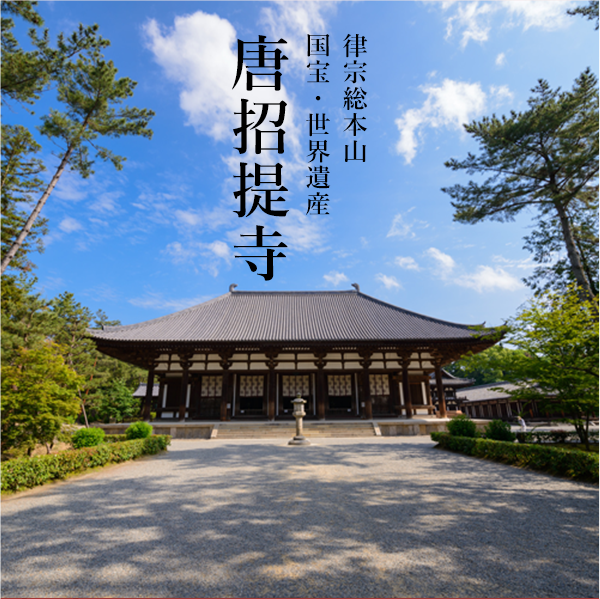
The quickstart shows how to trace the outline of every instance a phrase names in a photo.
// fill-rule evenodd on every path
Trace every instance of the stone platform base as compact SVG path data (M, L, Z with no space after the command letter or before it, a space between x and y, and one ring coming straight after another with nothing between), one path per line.
M433 432L446 432L446 423L450 420L434 417L412 419L321 421L304 422L304 433L307 438L325 437L350 438L354 437L401 436L428 435ZM151 422L155 434L167 434L176 439L251 439L292 437L295 433L295 426L293 422L246 422L240 421L218 422L161 422ZM98 424L108 434L123 434L130 424ZM488 421L477 420L477 430L482 430Z

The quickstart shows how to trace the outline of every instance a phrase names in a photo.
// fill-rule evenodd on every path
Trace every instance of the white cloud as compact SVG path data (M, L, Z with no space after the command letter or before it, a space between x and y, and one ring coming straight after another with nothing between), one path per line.
M202 217L199 213L195 211L185 210L175 210L175 217L178 222L186 226L195 227L199 226L202 222Z
M347 276L343 273L334 271L331 272L323 276L324 279L335 287L337 287L340 283L345 282L349 280Z
M514 20L510 25L522 25L524 30L534 27L538 27L545 30L550 31L566 27L570 24L571 17L567 16L566 10L574 4L570 1L561 1L543 2L538 0L532 1L520 1L506 1L502 2L502 6L507 10Z
M442 252L436 248L431 247L425 253L436 261L436 265L431 270L432 274L446 283L472 289L480 293L497 290L508 291L514 291L523 287L522 282L507 272L503 268L480 265L474 271L465 272L465 268L459 266L451 256ZM509 266L520 268L528 268L527 261L509 261L499 256L494 256L493 261Z
M73 202L77 202L87 197L90 184L90 180L84 180L82 179L72 171L66 169L63 173L53 191L53 196L62 200Z
M443 268L447 270L452 270L456 267L456 263L453 258L449 255L442 252L436 248L431 247L425 253L432 258L438 262L438 266Z
M460 2L452 5L456 10L454 14L447 19L446 39L452 36L455 29L462 32L461 43L461 47L465 48L470 40L481 42L487 41L491 27L489 22L489 18L494 9L490 3L468 2Z
M75 219L71 217L66 217L59 223L59 229L66 233L71 233L82 229L83 228L80 222Z
M118 204L118 200L124 193L120 191L115 191L111 192L105 192L98 195L94 201L90 205L90 209L95 212L99 212L105 214L114 214L120 212L120 209Z
M479 83L469 83L445 79L441 85L424 85L420 89L427 97L421 107L407 110L401 117L395 120L400 136L396 146L397 153L403 155L406 163L411 163L417 152L417 147L422 137L422 131L425 127L463 130L463 126L486 112L489 98L496 104L512 98L512 94L507 86L491 86L487 95Z
M164 310L169 312L174 310L179 311L209 300L214 296L198 296L191 298L169 299L165 298L162 293L148 292L143 297L131 299L127 301L134 306L143 308Z
M186 262L196 257L198 254L197 248L185 247L179 242L174 242L167 245L164 252L172 258L174 264Z
M391 227L386 236L387 237L392 237L396 236L402 238L413 238L417 235L412 231L413 224L406 223L404 219L406 217L401 213L394 216Z
M375 277L375 279L383 284L386 289L392 289L397 288L395 289L401 288L401 286L394 276L389 276L379 273Z
M510 260L503 257L504 256L496 255L492 257L492 262L508 267L515 268L523 270L528 270L536 268L538 265L533 261L531 257L525 259L517 260Z
M501 67L505 65L506 63L506 57L505 53L499 53L496 58L495 62L496 66Z
M551 31L569 26L569 18L566 11L573 3L568 0L541 1L537 0L531 1L518 0L514 1L479 2L442 2L440 5L443 11L447 11L446 40L456 34L460 36L460 44L463 49L472 41L482 43L488 40L493 27L522 27L524 31L533 27L537 27L547 31Z
M454 282L460 286L473 289L479 293L486 291L501 290L514 291L523 287L523 283L519 280L511 275L501 268L495 268L479 265L475 273L464 275L456 278Z
M208 244L207 243L205 247L217 257L224 260L229 263L233 257L233 253L231 248L223 241L215 241Z
M273 6L261 9L260 22L268 27L268 41L284 38L288 43L281 49L288 58L288 64L295 73L305 78L307 71L307 59L313 60L307 56L307 34L326 33L328 28L326 20L326 16L335 12L337 3L326 1L297 1L293 2L276 0Z
M394 263L400 267L404 269L411 270L420 270L420 269L416 261L411 257L407 257L399 256L394 259Z
M187 117L187 121L199 133L207 135L218 141L234 139L239 143L240 138L234 136L233 129L240 126L240 116L235 114L240 112L242 98L247 96L244 72L233 89L237 68L237 33L229 21L218 16L198 11L190 15L176 17L173 28L162 27L155 19L148 20L144 28L148 45L158 63L163 67L166 77L176 82L180 87L180 105ZM286 103L285 128L286 153L289 149L297 161L300 156L300 129L296 121L294 103L282 84L280 92L268 87L261 87L257 96L251 101L250 109L254 108L252 102ZM272 80L267 81L262 78L255 78L255 84L265 83L272 84ZM271 108L267 118L276 113L277 108ZM239 171L239 154L236 153L237 161ZM251 151L244 155L250 157Z

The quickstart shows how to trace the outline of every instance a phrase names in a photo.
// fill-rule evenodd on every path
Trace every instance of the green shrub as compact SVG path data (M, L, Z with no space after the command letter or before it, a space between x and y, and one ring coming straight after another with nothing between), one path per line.
M80 472L87 469L130 460L145 454L154 454L166 449L170 443L171 437L167 435L158 435L143 439L139 439L117 443L106 444L62 452L57 454L11 460L1 464L1 492L12 492L40 485L55 479L61 479L71 474Z
M139 421L132 424L128 427L125 433L127 440L138 439L143 439L148 437L152 435L153 429L151 425L143 421Z
M77 449L84 447L93 447L98 445L104 441L105 433L103 429L97 428L82 428L73 433L71 437L71 443L74 448Z
M469 437L476 437L476 425L467 415L461 414L452 418L447 424L447 429L452 436Z
M485 438L493 440L501 441L514 442L516 435L511 432L510 423L497 419L495 419L486 425L484 432Z
M105 435L104 442L107 443L114 443L126 441L127 439L125 434L113 434L109 435Z
M523 444L485 439L460 437L455 437L446 433L431 433L432 440L437 442L443 448L477 457L489 459L520 467L527 468L584 481L598 483L599 477L599 464L597 455L579 451L573 451L541 445Z

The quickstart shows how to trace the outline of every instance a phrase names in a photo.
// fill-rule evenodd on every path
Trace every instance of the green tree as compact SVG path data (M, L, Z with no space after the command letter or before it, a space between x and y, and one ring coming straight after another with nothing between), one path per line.
M599 2L596 0L590 0L587 5L576 7L575 9L571 9L567 10L567 14L572 15L581 15L589 20L596 21L595 25L595 29L598 30L599 26Z
M18 277L6 275L2 280L2 291L1 314L2 333L1 337L2 349L2 363L7 364L12 364L20 349L33 349L39 347L52 333L56 326L56 318L50 307L50 302L42 298L39 294L35 294L32 290L36 282L35 278L28 278L23 275Z
M79 412L79 400L77 396L77 388L80 383L80 378L74 371L66 366L59 347L55 343L48 342L34 349L20 348L11 363L2 363L2 397L1 401L2 415L1 427L2 433L1 445L3 454L8 450L15 448L24 448L30 453L37 443L45 444L48 450L64 423L77 416Z
M554 412L559 411L565 414L564 420L573 424L581 441L589 448L589 427L591 420L598 418L599 400L599 342L597 300L582 300L573 285L565 294L549 292L532 300L509 324L511 331L509 342L527 354L527 360L517 361L509 378L518 383L519 388L509 393L524 402L534 399L542 405L542 409Z
M473 224L486 219L510 221L525 208L537 208L541 222L555 221L560 224L560 232L572 277L588 298L595 297L589 277L586 273L573 229L574 211L584 203L597 188L598 170L598 81L588 68L576 81L571 91L552 90L546 81L540 80L528 102L530 108L524 112L511 112L509 117L485 117L480 122L475 121L464 127L479 143L479 155L469 154L463 162L452 158L444 164L453 170L465 170L470 175L476 173L488 176L482 181L442 188L451 196L455 221Z
M565 291L567 287L575 282L570 264L564 253L564 245L561 227L558 218L550 218L546 220L540 219L537 226L532 233L524 238L524 248L532 253L537 266L531 276L523 280L538 294L550 290ZM595 189L588 201L584 202L575 201L569 213L569 218L575 242L581 258L582 267L587 277L594 295L598 294L599 277L598 198Z
M69 37L59 33L55 48L51 44L48 29L38 32L38 28L43 26L44 22L41 16L35 10L36 2L27 1L3 0L1 4L2 14L1 24L2 40L2 78L1 83L2 103L13 102L23 105L33 104L39 98L41 93L49 88L54 81L59 80L68 70L73 69L72 58L84 50L92 48L102 48L110 43L97 35L97 25L87 27L80 25ZM32 48L28 51L22 49L13 32L15 23L13 17L21 18L32 26L28 32L29 42Z
M111 378L101 389L98 399L95 404L93 414L95 419L106 422L113 418L118 422L139 416L140 410L140 399L133 397L132 391L122 379L115 379Z
M515 365L525 358L525 354L521 351L510 349L499 345L495 345L479 353L466 356L450 365L445 367L448 372L458 377L473 379L475 385L505 381L515 369Z
M25 225L30 210L23 209L34 201L33 196L43 190L43 181L38 177L45 169L42 161L34 156L42 148L35 141L26 127L3 124L1 146L2 155L1 176L1 204L2 210L1 233L1 256L5 257L14 240ZM35 244L36 251L44 251L41 236L47 232L47 219L38 219L33 225L29 235L13 258L12 267L25 271L30 270L32 265L26 256Z
M119 137L125 135L133 135L151 138L152 132L147 126L154 113L149 110L122 106L124 100L132 96L136 83L128 78L116 78L117 70L111 61L106 61L98 49L92 48L79 55L73 66L61 74L58 87L58 100L65 106L65 112L51 110L50 114L43 117L40 132L62 148L59 154L60 162L50 181L20 232L3 258L1 269L2 274L22 246L48 198L67 167L86 178L93 173L92 167L95 159L111 162L120 171L125 157L117 155L107 148L97 144L98 137ZM93 156L89 155L92 147Z

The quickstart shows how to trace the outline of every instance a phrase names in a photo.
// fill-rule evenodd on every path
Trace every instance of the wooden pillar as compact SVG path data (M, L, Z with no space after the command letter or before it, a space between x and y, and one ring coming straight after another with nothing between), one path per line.
M316 390L315 388L316 398L315 396L317 418L320 420L325 420L326 410L326 404L327 388L324 367L326 363L325 359L326 353L313 351L316 359L314 363L317 368L316 379Z
M223 370L222 394L221 398L220 415L220 421L227 421L231 419L231 408L233 400L233 375L229 370L232 364L230 359L233 352L223 352L219 354L220 358L220 365Z
M269 351L270 352L265 352L268 359L266 363L269 369L268 383L267 410L267 414L269 421L274 421L276 413L277 378L277 374L275 370L277 363L276 358L279 352Z
M268 399L267 414L270 421L275 421L276 401L276 396L277 374L274 367L269 367L268 386Z
M429 377L428 376L426 383L426 389L428 401L428 414L431 415L433 414L435 409L433 405L433 400L431 386Z
M144 401L143 416L142 416L144 420L149 420L150 418L152 398L154 380L155 364L152 364L149 368L148 372L146 392Z
M165 386L165 382L164 378L160 378L159 381L159 393L157 405L157 419L161 419L162 417L162 411L163 397Z
M220 410L220 421L227 421L231 419L231 408L227 407L232 405L233 395L233 374L229 371L223 372L222 391Z
M404 399L406 419L411 419L413 416L413 412L409 380L408 367L410 363L410 357L403 359L402 364L402 386Z
M186 415L186 405L188 389L189 378L189 374L190 362L186 359L182 359L180 355L180 362L183 371L182 376L180 397L179 410L179 420L184 422Z
M372 351L368 350L364 350L358 353L362 358L359 362L363 369L359 377L360 382L359 389L359 398L361 405L361 413L363 417L370 420L373 418L372 409L372 403L370 391L369 368L372 363L371 359Z
M400 401L400 397L398 385L401 380L401 376L398 372L390 375L390 393L392 404L392 409L394 413L397 417L401 416L402 407Z
M363 368L363 372L361 373L362 383L362 401L365 405L364 413L367 420L372 420L373 416L372 407L372 403L370 391L370 380L369 375L368 366Z
M442 375L440 362L437 361L434 363L435 367L436 390L438 401L438 405L439 415L442 419L446 417L446 410L445 395L443 387Z
M326 414L326 400L327 388L324 370L323 367L319 367L317 372L316 379L316 396L317 418L320 420L325 420Z

